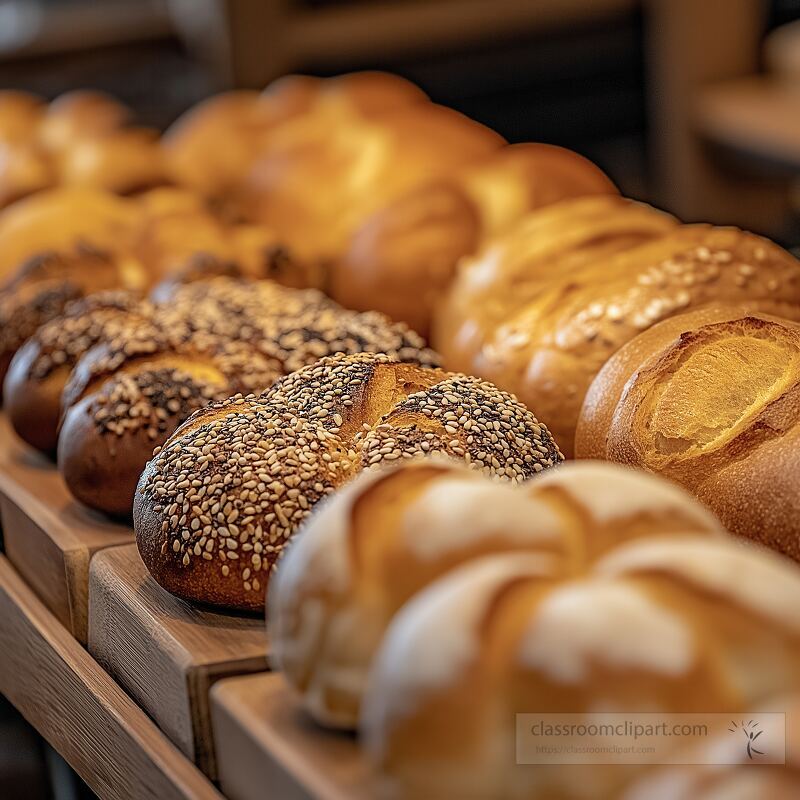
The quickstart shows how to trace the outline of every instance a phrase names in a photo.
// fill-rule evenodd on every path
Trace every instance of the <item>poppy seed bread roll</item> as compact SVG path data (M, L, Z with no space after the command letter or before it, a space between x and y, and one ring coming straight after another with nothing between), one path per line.
M389 470L361 474L324 504L305 523L276 574L268 600L269 630L276 666L301 693L304 704L318 723L354 729L371 664L393 615L415 594L456 566L486 555L504 552L535 553L547 558L552 576L577 573L624 541L642 536L699 534L724 535L724 529L710 512L675 485L640 472L604 463L570 462L519 486L491 480L458 464L420 460Z
M495 475L518 482L560 461L562 456L548 431L514 398L479 379L394 361L385 355L361 354L329 357L283 378L259 398L233 398L196 413L170 438L142 475L134 506L134 522L140 554L152 575L163 587L182 598L251 611L262 608L269 577L287 541L316 504L360 471L406 458L436 454L448 456Z
M800 261L774 243L738 229L696 225L676 226L668 216L616 198L598 197L567 201L532 215L506 237L501 237L479 257L463 267L448 296L440 320L442 326L433 339L448 366L478 374L533 404L568 454L572 455L577 418L589 385L608 359L624 344L659 321L687 311L718 304L745 304L758 311L792 317L800 314ZM571 220L575 204L593 204L597 210L589 221ZM547 224L535 221L539 214L550 218Z
M112 340L124 335L132 327L146 325L152 314L152 307L133 292L110 291L92 295L67 305L64 314L51 320L37 330L17 352L11 362L3 387L4 408L17 434L30 445L48 455L55 455L61 408L61 396L71 371L83 354L100 342Z
M759 541L800 561L800 501L796 487L800 469L800 323L734 308L701 310L669 319L641 334L619 351L598 374L586 397L575 440L578 457L602 458L648 469L679 482L713 509L730 531Z
M159 330L144 326L131 331L129 336L96 346L79 361L62 394L63 417L58 440L58 466L69 489L76 498L90 507L115 515L130 515L137 479L152 453L191 413L213 401L241 392L259 391L268 386L281 374L279 365L245 342L235 342L205 334L177 343L164 336Z

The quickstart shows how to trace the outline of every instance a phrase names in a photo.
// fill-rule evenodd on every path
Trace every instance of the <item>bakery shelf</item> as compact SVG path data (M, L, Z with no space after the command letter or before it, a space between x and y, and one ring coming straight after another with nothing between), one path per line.
M230 800L263 800L266 786L283 800L367 800L375 796L375 784L369 768L353 736L325 730L315 725L298 704L297 698L279 673L262 673L220 680L211 690L211 713L215 735L216 754L220 788Z
M0 558L0 690L41 734L71 765L99 797L117 800L168 800L182 798L197 800L221 800L221 796L211 783L168 740L145 714L89 655L25 583L5 556Z
M109 549L95 556L90 569L89 632L89 652L155 721L175 745L210 777L216 777L209 705L209 689L218 678L267 670L267 638L263 616L242 616L219 613L190 605L166 592L150 577L134 545Z
M80 641L85 643L87 635L88 585L89 565L92 555L102 549L132 542L134 533L128 526L112 521L81 506L70 494L53 464L18 439L5 416L0 414L0 518L4 532L5 555L57 619Z

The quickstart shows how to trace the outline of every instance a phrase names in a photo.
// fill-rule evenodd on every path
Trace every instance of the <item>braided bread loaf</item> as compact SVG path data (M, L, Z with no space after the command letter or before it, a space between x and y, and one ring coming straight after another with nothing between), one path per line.
M532 215L461 270L447 298L432 339L449 366L474 372L517 394L525 402L534 402L568 455L572 453L579 410L592 379L611 355L636 335L661 320L682 312L718 303L746 303L750 308L796 318L800 313L800 262L773 243L737 229L695 225L675 226L673 219L613 196L566 201Z
M512 552L538 554L550 577L577 573L622 542L647 535L723 534L723 529L710 513L675 486L635 471L598 463L565 464L520 487L491 481L458 465L425 461L357 477L310 517L277 572L268 603L270 635L276 664L302 694L305 706L320 723L354 728L371 663L391 618L409 598L455 566L491 553Z
M285 544L316 503L362 470L413 456L442 453L509 480L522 480L562 459L548 431L520 404L485 381L394 361L384 355L360 354L325 358L282 379L259 398L235 398L211 406L190 418L171 438L144 471L134 505L134 522L140 554L151 573L162 586L181 597L241 609L262 609L269 576Z
M781 693L797 691L800 662L800 622L792 610L800 600L800 578L794 565L772 552L744 546L735 540L674 536L630 540L594 561L583 575L557 577L542 554L488 556L449 574L405 605L392 621L373 667L362 713L362 741L380 771L387 796L481 799L603 800L621 795L622 788L642 771L634 765L572 766L542 762L534 766L515 766L515 714L521 712L579 714L607 710L619 712L744 714ZM561 739L563 745L586 745L586 739Z
M676 480L714 509L731 531L757 540L800 560L800 500L796 489L800 466L797 444L800 433L800 324L735 308L702 309L672 318L640 334L614 355L598 375L587 394L575 438L578 457L603 458L643 467Z

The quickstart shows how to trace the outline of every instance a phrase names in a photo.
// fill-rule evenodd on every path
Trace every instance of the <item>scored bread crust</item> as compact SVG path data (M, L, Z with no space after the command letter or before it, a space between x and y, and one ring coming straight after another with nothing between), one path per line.
M404 458L440 453L512 480L522 480L562 459L550 433L515 399L478 379L393 361L384 355L331 356L284 378L259 398L235 398L200 411L173 435L144 471L134 503L134 523L142 556L155 579L173 593L189 599L249 610L262 609L268 579L286 542L317 502L360 471Z
M633 215L631 226L623 225L625 214L597 214L590 224L570 233L562 226L570 220L570 203L615 204L624 211L626 202L609 198L590 198L561 204L538 213L550 216L544 246L540 237L532 236L517 251L510 247L513 235L487 252L464 269L453 290L460 299L434 339L447 364L478 374L517 394L524 402L535 402L538 412L571 456L578 415L591 381L612 354L637 334L664 319L686 311L716 304L748 303L757 310L796 317L800 308L800 263L782 248L756 235L731 228L716 228L706 225L665 226L651 223L660 216L653 210L643 222L641 213ZM483 287L486 299L464 306L463 283ZM537 253L550 241L554 258L529 261L525 252ZM535 230L536 214L513 233L521 235ZM596 259L596 248L610 247L612 252ZM561 227L553 223L561 211Z
M800 690L800 622L792 610L800 598L800 580L794 566L773 552L740 544L730 538L643 537L615 548L586 573L553 581L537 555L509 554L485 557L448 574L401 608L387 632L373 666L363 712L360 740L376 767L387 796L438 798L546 798L575 796L574 772L558 764L539 763L534 770L509 769L515 758L514 718L521 707L538 714L589 714L600 709L628 712L743 714L772 700L776 695ZM580 782L595 798L617 797L643 766L605 764L587 768ZM585 736L564 734L563 745L586 744Z
M551 577L582 573L596 559L628 540L646 536L725 535L722 527L712 514L679 487L644 473L601 462L571 462L545 472L520 486L492 480L459 464L425 459L358 476L314 513L290 548L272 584L268 605L268 623L276 666L302 694L304 704L318 723L354 729L372 661L393 615L418 592L457 566L486 555L508 552L537 554Z
M756 540L800 559L800 507L795 486L800 467L797 444L800 437L800 325L792 321L736 307L703 310L672 318L643 333L618 352L599 373L586 397L576 436L577 457L604 458L649 469L678 481L711 507L731 531Z

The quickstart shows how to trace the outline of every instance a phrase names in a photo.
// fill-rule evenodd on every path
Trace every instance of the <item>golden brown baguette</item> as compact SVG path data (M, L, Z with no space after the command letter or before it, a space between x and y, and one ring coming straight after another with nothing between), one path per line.
M729 529L800 559L800 508L795 485L800 466L797 445L800 440L800 325L788 320L734 308L704 309L669 319L639 335L617 353L598 374L586 397L576 435L577 457L602 458L639 466L665 475L681 483L715 510Z

